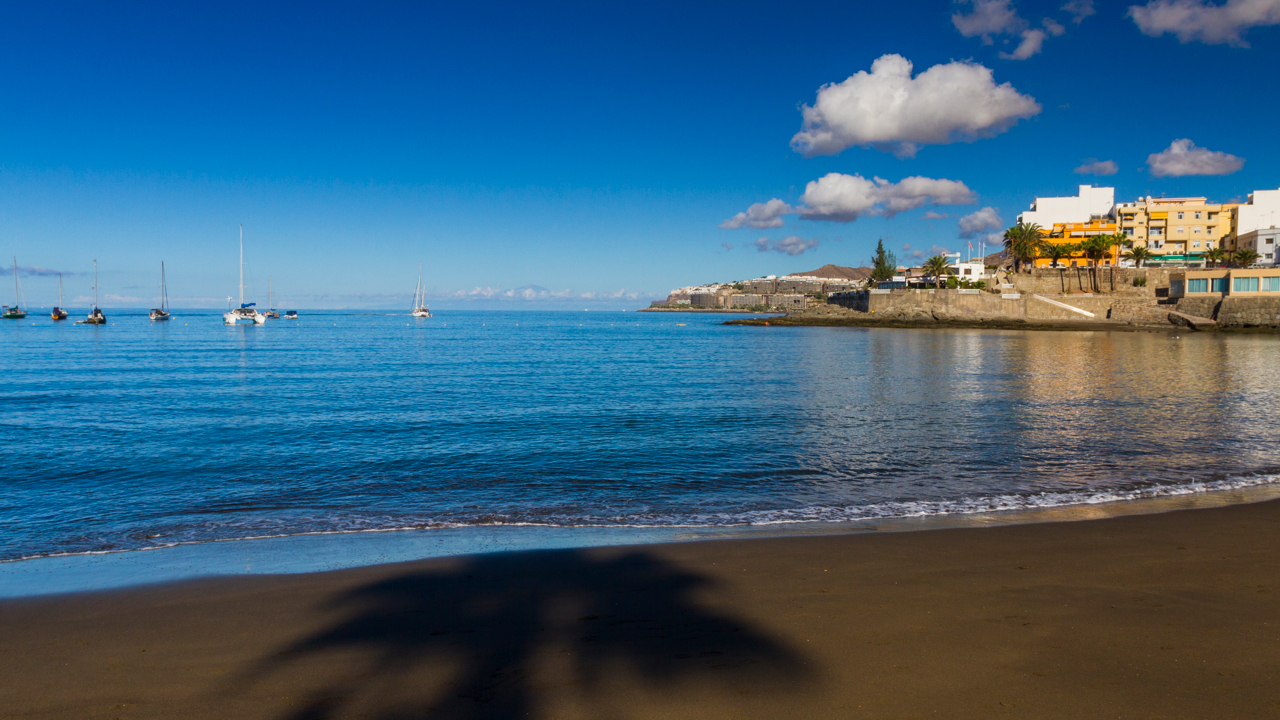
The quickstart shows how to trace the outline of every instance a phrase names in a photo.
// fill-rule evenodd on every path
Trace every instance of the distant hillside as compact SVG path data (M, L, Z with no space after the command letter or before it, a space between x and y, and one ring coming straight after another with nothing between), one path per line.
M862 267L854 268L829 264L815 270L806 272L793 273L788 276L806 276L826 278L841 278L858 281L868 278L872 272L871 268Z

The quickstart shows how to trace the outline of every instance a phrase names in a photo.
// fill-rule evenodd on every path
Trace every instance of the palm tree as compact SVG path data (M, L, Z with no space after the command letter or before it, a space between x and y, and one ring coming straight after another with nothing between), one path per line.
M1229 260L1229 254L1224 250L1220 248L1211 248L1205 252L1202 256L1206 263L1211 267L1217 267L1218 264Z
M1258 260L1260 256L1254 249L1245 248L1237 250L1234 254L1232 258L1237 265L1243 268L1250 266Z
M1141 268L1144 262L1148 261L1153 257L1153 253L1145 246L1136 246L1124 252L1121 257L1126 260L1130 260L1134 262L1137 267Z
M1117 235L1104 235L1088 236L1081 244L1080 248L1088 259L1092 260L1092 266L1091 274L1095 291L1100 291L1100 286L1097 277L1097 272L1104 258L1110 255L1114 246L1118 244Z
M1004 246L1013 260L1015 273L1019 272L1022 264L1033 262L1037 252L1040 239L1040 226L1034 223L1026 224L1019 222L1018 224L1006 230L1004 234Z
M1045 238L1041 238L1038 243L1039 254L1052 260L1050 265L1055 268L1059 267L1059 261L1064 258L1068 258L1073 253L1079 251L1079 246L1071 243L1055 243L1050 240Z
M928 258L923 264L922 268L926 275L933 275L938 288L942 288L943 277L949 274L949 259L944 255L939 254Z

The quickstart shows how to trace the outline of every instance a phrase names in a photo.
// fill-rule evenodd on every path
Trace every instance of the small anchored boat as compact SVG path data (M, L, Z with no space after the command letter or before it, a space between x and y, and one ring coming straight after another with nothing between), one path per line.
M106 320L105 315L98 305L99 295L99 287L97 273L97 262L95 258L94 262L94 303L92 308L86 319L82 321L77 321L77 324L106 325Z
M18 272L18 268L16 257L14 257L13 272L15 288L15 305L12 307L5 305L0 313L4 319L23 319L27 315L24 302L22 296Z
M243 278L244 272L243 247L243 224L240 228L240 258L239 273L240 279L239 292L240 306L228 310L224 315L224 324L236 324L242 321L261 325L265 324L266 316L255 309L255 303L245 303Z
M67 310L63 309L63 293L62 276L59 272L59 298L58 305L53 308L51 312L51 318L55 321L66 320L68 316Z
M425 289L422 283L421 265L418 282L415 293L411 315L415 318L428 318L433 317L425 302Z
M167 295L167 290L165 278L164 264L162 260L161 267L161 279L160 283L161 299L160 307L151 309L148 316L152 322L169 320L171 316L168 310Z

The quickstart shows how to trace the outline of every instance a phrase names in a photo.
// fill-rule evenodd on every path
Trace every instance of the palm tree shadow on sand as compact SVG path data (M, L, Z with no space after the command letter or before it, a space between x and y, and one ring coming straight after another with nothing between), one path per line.
M344 716L391 719L424 716L447 718L535 718L567 703L581 714L597 718L642 716L644 711L627 707L638 698L661 697L678 689L725 695L795 691L811 678L802 655L737 618L699 605L696 597L711 581L641 551L608 558L577 551L483 555L437 571L411 572L353 589L333 599L331 608L345 614L344 619L285 649L252 670L249 681L261 681L292 664L328 658L345 679L325 681L302 700L300 709L283 716L289 720L312 720Z

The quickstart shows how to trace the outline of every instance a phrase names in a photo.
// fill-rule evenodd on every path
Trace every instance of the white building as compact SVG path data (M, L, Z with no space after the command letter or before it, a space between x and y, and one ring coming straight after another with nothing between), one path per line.
M1238 237L1242 237L1247 233L1260 229L1275 228L1280 224L1280 189L1275 190L1258 190L1249 194L1247 203L1240 205L1237 210L1237 219L1235 231Z
M1035 223L1044 228L1051 228L1058 223L1087 223L1093 219L1112 216L1114 205L1114 187L1096 187L1089 185L1080 185L1078 197L1037 197L1028 210L1018 215L1018 222L1029 224Z
M1236 249L1251 249L1258 253L1257 266L1280 266L1280 228L1272 227L1253 230L1237 237Z
M1257 252L1259 256L1258 265L1269 266L1280 265L1280 202L1280 189L1275 190L1257 190L1249 194L1247 202L1237 207L1233 249L1251 249Z

